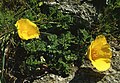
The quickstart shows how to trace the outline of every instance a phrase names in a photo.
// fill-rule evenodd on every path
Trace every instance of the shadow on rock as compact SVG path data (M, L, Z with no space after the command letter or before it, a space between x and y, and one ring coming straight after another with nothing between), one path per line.
M80 68L80 69L76 71L75 76L69 83L95 83L102 79L105 75L106 74L103 74L96 72L89 68Z

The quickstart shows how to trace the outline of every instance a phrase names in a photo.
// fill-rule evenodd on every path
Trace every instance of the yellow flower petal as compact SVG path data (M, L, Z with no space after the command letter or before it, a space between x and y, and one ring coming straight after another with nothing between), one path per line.
M88 49L87 54L89 59L92 63L95 68L99 71L104 71L108 69L109 69L110 65L110 60L112 56L112 53L110 49L110 45L108 44L104 35L101 35L97 36L95 40L91 42L91 44ZM102 68L103 63L107 66L105 67L103 66Z
M94 47L98 49L100 49L103 45L107 44L107 43L106 39L104 35L100 35L96 37L96 38L92 43L92 47L90 48L94 48Z
M98 59L94 61L92 61L93 66L99 71L105 71L109 69L110 67L110 63L111 65L110 60L111 59L107 59L102 58Z
M21 19L17 21L15 25L17 28L19 37L22 39L26 40L35 38L39 38L40 33L38 28L37 25L32 22L28 19Z
M108 44L106 44L102 46L100 52L99 50L99 55L105 58L111 58L112 56L112 51L111 53L110 45Z
M90 45L87 52L88 60L89 58L92 62L91 51L91 45Z

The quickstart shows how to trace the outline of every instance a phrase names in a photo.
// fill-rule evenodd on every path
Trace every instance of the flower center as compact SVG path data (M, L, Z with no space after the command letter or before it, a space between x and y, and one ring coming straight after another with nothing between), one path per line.
M98 57L97 49L93 49L92 48L91 53L92 60L96 60Z

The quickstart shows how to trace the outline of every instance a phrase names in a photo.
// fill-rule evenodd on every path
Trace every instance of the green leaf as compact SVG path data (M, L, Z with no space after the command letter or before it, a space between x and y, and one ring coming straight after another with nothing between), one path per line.
M85 29L80 29L80 30L83 35L83 40L86 41L86 39L90 37L88 33Z
M53 34L54 35L49 35L46 37L50 40L49 41L53 42L57 40L57 35Z

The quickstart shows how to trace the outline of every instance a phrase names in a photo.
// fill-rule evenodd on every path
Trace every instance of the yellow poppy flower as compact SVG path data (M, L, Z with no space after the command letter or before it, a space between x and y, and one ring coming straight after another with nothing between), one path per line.
M93 66L99 71L105 71L110 68L111 61L112 53L110 49L110 45L108 44L104 35L101 35L97 36L95 40L91 42L91 44L88 49L87 56L88 54L88 57L92 63Z
M21 19L17 21L15 25L17 28L19 37L22 39L26 40L35 38L39 38L40 33L38 28L37 25L32 22L28 19Z

